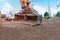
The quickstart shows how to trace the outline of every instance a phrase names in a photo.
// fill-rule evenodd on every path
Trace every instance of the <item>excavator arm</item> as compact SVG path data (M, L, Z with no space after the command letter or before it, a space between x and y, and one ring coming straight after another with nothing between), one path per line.
M25 7L25 1L24 0L20 0L21 7Z
M30 1L28 0L20 0L21 7L27 7L25 6L29 7Z

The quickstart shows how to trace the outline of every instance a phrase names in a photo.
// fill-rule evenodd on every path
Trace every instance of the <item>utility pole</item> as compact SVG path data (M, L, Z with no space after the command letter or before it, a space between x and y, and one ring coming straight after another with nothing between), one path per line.
M50 1L48 0L48 7L49 17L51 17L51 13L50 6Z

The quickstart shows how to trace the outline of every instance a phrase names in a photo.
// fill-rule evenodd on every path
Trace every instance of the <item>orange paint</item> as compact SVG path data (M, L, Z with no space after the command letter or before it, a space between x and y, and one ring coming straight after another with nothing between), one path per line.
M25 1L24 0L20 0L21 6L24 7L25 7Z

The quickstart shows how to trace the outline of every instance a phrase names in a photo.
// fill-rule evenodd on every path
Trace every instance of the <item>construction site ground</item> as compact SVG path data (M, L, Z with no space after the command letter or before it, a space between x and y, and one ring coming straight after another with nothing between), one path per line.
M28 24L34 24L34 22L31 23L31 22L27 22L27 21L14 21L12 22L12 21L4 21L4 19L0 19L0 40L60 40L60 18L55 17L55 18L51 18L51 19L43 19L43 21L42 21L41 25L38 26L31 26L31 25L28 25ZM27 25L26 25L27 24Z

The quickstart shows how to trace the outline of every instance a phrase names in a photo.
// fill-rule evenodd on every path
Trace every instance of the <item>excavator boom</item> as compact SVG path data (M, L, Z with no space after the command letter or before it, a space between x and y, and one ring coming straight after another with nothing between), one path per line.
M20 0L21 7L25 7L25 1L24 0Z

